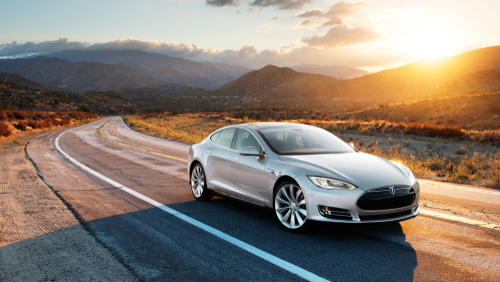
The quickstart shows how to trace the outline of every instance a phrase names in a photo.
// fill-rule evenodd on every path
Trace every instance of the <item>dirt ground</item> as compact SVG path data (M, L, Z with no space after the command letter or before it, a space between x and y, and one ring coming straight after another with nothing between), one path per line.
M99 243L82 226L69 209L37 175L37 171L25 152L25 144L31 137L27 137L19 144L3 144L0 154L0 225L3 225L3 240L0 244L0 281L133 281L137 279L127 269L114 258L112 254Z

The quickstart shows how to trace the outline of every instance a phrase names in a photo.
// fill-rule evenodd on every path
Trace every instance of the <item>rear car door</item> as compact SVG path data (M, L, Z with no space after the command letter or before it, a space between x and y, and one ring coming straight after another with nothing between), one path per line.
M212 189L218 192L224 193L227 188L228 159L231 157L231 146L236 128L229 128L231 129L226 129L212 135L211 140L203 153L205 155L206 163L205 169L206 171L208 188Z
M255 147L261 155L263 152L263 148L253 134L247 130L239 128L238 130L234 146L231 157L228 161L229 165L228 170L228 191L232 193L235 197L258 204L263 204L266 196L270 188L274 183L274 176L266 170L266 166L267 158L256 156L243 156L239 154L240 149L246 147Z

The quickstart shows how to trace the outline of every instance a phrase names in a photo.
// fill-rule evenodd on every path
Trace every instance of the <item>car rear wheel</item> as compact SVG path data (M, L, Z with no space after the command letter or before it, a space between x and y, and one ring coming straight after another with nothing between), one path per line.
M286 181L279 186L274 195L274 207L276 215L281 224L287 229L293 231L303 230L306 224L307 218L307 208L305 196L300 186L293 181Z
M213 196L213 194L207 189L206 184L206 179L204 171L201 165L198 162L193 168L191 174L191 181L190 179L191 188L193 195L197 200L204 201L209 201Z

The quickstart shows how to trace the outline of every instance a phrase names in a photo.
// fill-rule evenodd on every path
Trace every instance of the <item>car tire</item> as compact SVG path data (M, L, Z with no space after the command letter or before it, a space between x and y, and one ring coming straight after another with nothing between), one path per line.
M278 221L282 227L289 231L296 232L308 230L309 222L307 219L307 206L304 193L301 187L293 180L289 180L280 184L274 192L273 200L274 204L274 212Z
M190 181L191 190L196 200L204 201L208 201L212 199L213 195L213 193L207 189L207 186L205 173L203 167L198 162L193 168L191 172Z

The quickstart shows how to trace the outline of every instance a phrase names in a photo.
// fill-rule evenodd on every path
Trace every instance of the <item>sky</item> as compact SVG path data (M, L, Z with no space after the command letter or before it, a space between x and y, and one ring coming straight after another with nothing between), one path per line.
M0 58L22 57L66 49L139 49L193 60L245 65L254 68L259 68L265 65L291 66L303 64L332 65L343 65L373 71L396 67L421 58L452 55L487 46L500 45L500 21L498 17L500 0L467 1L463 0L428 0L424 1L388 0L342 1L314 0L95 0L79 1L55 0L0 0Z

